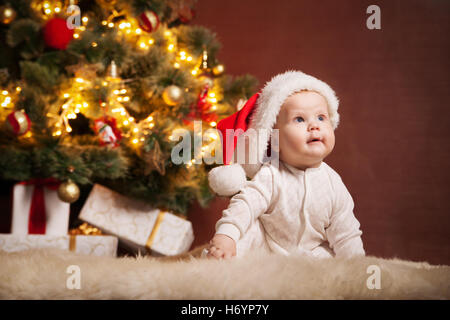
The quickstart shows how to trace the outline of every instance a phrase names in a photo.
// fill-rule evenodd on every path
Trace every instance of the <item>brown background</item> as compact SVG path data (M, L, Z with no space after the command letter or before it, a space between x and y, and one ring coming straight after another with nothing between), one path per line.
M301 70L327 82L336 92L340 100L341 123L336 132L336 148L326 160L341 176L355 201L355 213L361 224L366 254L382 257L394 257L437 264L450 264L449 136L450 130L449 21L450 1L425 0L419 1L337 1L333 0L309 1L279 1L243 0L212 1L200 0L197 5L196 16L192 23L202 25L215 32L223 47L219 55L229 75L249 73L259 78L261 86L275 74L291 69ZM195 245L208 241L214 232L214 224L227 204L229 199L217 199L209 209L203 210L196 204L190 211L196 236ZM375 3L381 8L381 30L367 30L366 25L366 8Z

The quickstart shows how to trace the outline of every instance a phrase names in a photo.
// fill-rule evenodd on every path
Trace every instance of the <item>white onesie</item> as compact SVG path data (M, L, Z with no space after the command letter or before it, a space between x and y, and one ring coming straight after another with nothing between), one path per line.
M229 236L237 242L237 256L243 256L250 248L262 247L274 252L286 254L293 252L320 257L348 257L365 254L361 237L360 225L353 213L354 204L351 196L338 174L323 161L319 167L300 170L280 161L278 168L268 163L264 164L252 180L237 194L233 196L227 209L223 211L223 216L216 224L216 234L224 234Z

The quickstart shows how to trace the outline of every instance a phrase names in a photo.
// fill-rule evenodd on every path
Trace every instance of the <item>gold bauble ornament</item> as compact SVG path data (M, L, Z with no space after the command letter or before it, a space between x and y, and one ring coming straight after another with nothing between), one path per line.
M219 76L222 75L225 69L225 67L221 64L217 65L213 68L213 73L215 76Z
M3 24L8 24L12 22L16 17L17 13L16 12L13 8L8 5L3 5L5 6L0 6L0 22Z
M78 200L80 194L80 190L78 186L73 182L69 180L60 185L57 192L58 194L59 199L64 202L72 203Z
M169 105L173 106L179 103L180 102L183 95L183 92L178 86L174 85L170 85L164 89L162 96L165 103Z

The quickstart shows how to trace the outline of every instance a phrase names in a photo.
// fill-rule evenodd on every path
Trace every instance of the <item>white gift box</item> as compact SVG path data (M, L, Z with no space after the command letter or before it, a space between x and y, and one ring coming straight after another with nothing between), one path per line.
M143 253L150 251L152 255L176 255L188 251L194 239L193 229L190 221L179 217L171 213L156 209L143 202L123 196L103 186L96 184L93 188L80 213L78 218L100 229L105 233L112 234L119 237L120 241L132 250L139 251Z
M117 237L105 235L68 235L68 234L60 236L50 235L26 235L0 234L0 250L11 252L26 250L30 250L50 248L54 248L64 250L68 250L77 253L98 256L116 256L117 252L118 241Z
M62 201L58 198L57 191L44 187L44 194L46 217L45 235L67 235L69 226L70 204ZM12 217L11 234L24 235L28 234L28 227L30 215L30 209L33 196L34 186L30 185L15 184L13 188L13 196Z

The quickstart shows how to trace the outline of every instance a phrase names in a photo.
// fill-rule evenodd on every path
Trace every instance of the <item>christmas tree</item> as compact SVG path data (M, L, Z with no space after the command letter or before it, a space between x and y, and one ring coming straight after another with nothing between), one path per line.
M35 181L52 178L60 183L58 193L62 201L73 202L77 200L80 188L99 183L127 196L146 201L157 207L183 214L194 199L204 206L214 197L208 186L207 173L215 163L206 161L175 164L171 159L171 152L181 139L174 132L183 128L194 139L194 121L201 121L202 151L206 157L214 157L221 139L213 131L218 120L236 111L236 105L240 99L247 99L254 91L256 80L248 75L232 77L225 74L224 67L216 57L221 45L213 33L200 26L189 25L194 13L195 1L171 0L104 0L88 1L12 0L0 6L0 147L0 179L11 181Z

